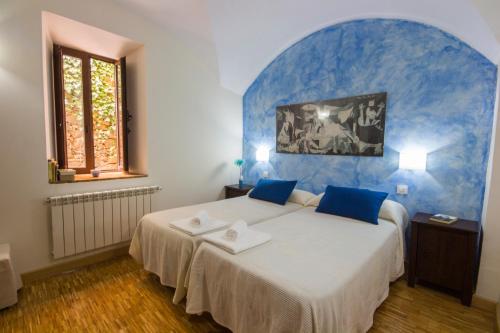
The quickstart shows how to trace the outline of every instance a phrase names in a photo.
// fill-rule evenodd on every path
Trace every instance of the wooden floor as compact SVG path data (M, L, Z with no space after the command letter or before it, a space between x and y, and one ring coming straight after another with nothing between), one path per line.
M172 304L173 290L160 285L157 278L145 272L130 257L122 257L71 273L26 285L19 294L20 300L16 306L0 311L0 332L228 332L224 328L216 324L209 315L200 316L189 316L184 311L184 305L176 306ZM390 295L375 314L374 325L370 332L493 332L494 322L494 313L462 306L458 300L423 287L409 288L402 279L392 285Z

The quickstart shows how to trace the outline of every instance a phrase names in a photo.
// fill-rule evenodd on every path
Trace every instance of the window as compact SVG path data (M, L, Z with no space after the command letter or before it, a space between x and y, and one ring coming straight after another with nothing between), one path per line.
M102 171L128 171L127 150L127 123L125 58L116 60L60 46L54 45L54 76L57 148L57 157L60 167L75 169L77 173L89 173L93 169L98 169Z

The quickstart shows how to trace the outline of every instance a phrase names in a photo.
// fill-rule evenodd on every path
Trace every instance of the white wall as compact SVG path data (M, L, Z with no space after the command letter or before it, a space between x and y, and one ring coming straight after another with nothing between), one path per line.
M54 102L53 97L53 92L51 88L53 85L53 76L49 73L53 73L52 60L53 56L52 49L53 41L46 24L42 24L42 58L43 62L42 64L43 72L42 70L43 84L44 105L46 146L46 156L48 160L56 157L56 150L55 131L53 111L53 106Z
M497 80L497 95L495 120L487 179L487 183L483 216L483 230L484 234L481 260L477 290L476 291L477 295L495 302L500 302L500 204L500 135L499 131L500 127L500 119L499 115L500 107L500 74Z
M496 37L500 44L500 20L498 20L498 15L500 12L500 1L496 0L471 0L476 6L481 14L492 30Z
M26 272L53 264L49 245L50 224L49 209L43 203L46 196L152 184L161 185L164 189L155 199L156 208L165 208L218 199L224 184L237 180L237 170L231 164L233 159L241 155L242 120L241 97L221 88L213 68L207 64L202 54L196 54L182 44L176 36L110 1L89 0L85 1L51 0L3 0L0 4L0 131L1 180L0 189L0 243L11 242L13 258L19 272ZM145 45L146 72L143 77L136 77L131 73L132 85L143 89L147 96L147 132L145 137L148 148L148 178L87 183L50 185L47 180L46 149L42 57L42 34L41 13L43 9L129 38ZM145 101L132 101L136 104Z

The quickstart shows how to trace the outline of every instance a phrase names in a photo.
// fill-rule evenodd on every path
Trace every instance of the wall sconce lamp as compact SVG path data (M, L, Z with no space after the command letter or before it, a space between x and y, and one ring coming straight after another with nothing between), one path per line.
M399 161L399 169L418 170L426 170L427 158L427 152L422 149L407 149L409 150L404 150L400 152Z
M256 160L259 162L268 162L269 160L269 150L268 148L264 146L259 146L256 152Z

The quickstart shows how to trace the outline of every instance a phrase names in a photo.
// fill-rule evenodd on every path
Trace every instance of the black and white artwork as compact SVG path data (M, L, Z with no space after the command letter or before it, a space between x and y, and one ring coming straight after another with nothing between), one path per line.
M378 93L366 95L308 103L279 106L276 111L276 152L281 153L337 155L383 156L385 119L387 100L387 93Z

